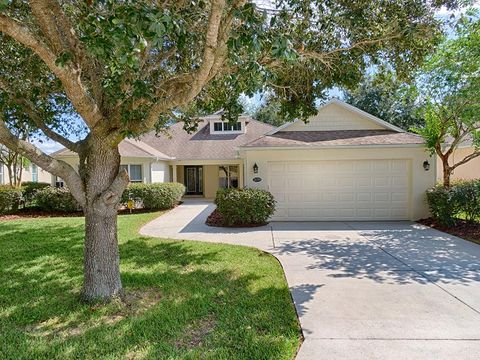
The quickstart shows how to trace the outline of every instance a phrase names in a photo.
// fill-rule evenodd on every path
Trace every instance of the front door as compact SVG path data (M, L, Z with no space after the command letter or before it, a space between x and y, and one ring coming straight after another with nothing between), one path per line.
M203 166L185 166L184 169L185 173L184 174L186 190L186 195L203 195Z

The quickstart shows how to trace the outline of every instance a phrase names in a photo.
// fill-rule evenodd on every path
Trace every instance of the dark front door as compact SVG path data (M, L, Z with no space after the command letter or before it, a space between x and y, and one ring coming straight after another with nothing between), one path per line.
M186 195L203 195L203 166L184 166L184 175L186 190Z

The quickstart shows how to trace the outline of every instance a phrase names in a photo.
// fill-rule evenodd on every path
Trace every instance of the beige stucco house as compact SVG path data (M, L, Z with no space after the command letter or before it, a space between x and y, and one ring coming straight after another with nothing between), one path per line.
M451 180L472 179L480 179L480 157L477 157L464 164L457 167L453 172L451 176ZM466 142L459 145L453 153L450 158L450 165L463 159L467 156L475 152L475 149L470 142ZM441 182L443 179L443 171L441 159L437 157L437 180Z
M274 220L308 221L312 220L414 220L428 215L424 192L436 182L436 160L425 151L421 137L402 130L339 100L332 100L320 108L318 114L305 123L298 121L276 128L256 121L247 116L241 116L235 126L222 122L220 113L203 118L196 132L187 135L180 123L172 125L168 131L170 135L150 133L137 140L124 140L120 145L123 166L129 173L132 182L154 182L177 181L185 184L188 196L202 197L212 199L219 187L245 187L266 189L272 192L278 202ZM78 167L77 155L64 149L53 155Z
M40 182L51 183L52 178L50 173L40 168L34 164L30 164L22 169L22 182ZM8 170L6 165L0 163L0 185L9 184L10 180Z

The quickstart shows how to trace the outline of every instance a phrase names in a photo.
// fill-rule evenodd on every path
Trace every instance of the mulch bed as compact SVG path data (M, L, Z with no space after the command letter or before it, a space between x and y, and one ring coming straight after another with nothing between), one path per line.
M206 223L208 226L217 227L222 227L239 228L254 227L258 227L266 225L268 223L260 224L255 223L251 224L244 224L226 225L222 215L221 215L217 209L215 209L207 218Z
M19 210L14 214L10 214L0 215L0 221L18 220L22 219L35 218L41 218L64 217L83 217L84 215L82 211L72 212L54 212L44 211L34 208L25 208ZM118 211L119 216L120 215L138 214L143 213L155 212L158 210L142 209L132 209L132 212L128 209L122 209Z
M432 218L428 218L419 220L418 223L431 227L436 229L470 241L480 244L480 222L471 222L464 220L458 220L454 226L450 227L444 226L438 223Z

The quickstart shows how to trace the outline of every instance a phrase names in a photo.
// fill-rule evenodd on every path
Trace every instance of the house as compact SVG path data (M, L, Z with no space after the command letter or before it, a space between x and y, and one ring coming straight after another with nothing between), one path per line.
M128 171L132 182L154 182L177 181L186 185L187 196L213 198L218 188L223 187L241 188L245 187L266 189L274 194L278 206L273 220L307 221L314 220L415 220L429 215L424 192L436 182L436 160L425 151L422 138L417 135L409 133L341 101L332 100L320 108L318 114L310 118L308 122L296 121L277 128L254 120L247 116L241 116L235 125L222 122L220 113L203 117L196 132L189 134L184 131L181 123L173 124L168 131L170 135L150 133L137 140L125 140L120 144L121 164ZM77 155L64 149L53 155L74 165L78 163Z
M22 171L22 182L40 182L51 183L51 174L48 172L40 168L34 164L26 165ZM0 163L0 185L9 185L10 181L7 165Z
M459 166L455 169L451 175L451 180L459 180L463 179L467 180L472 179L480 179L480 157L476 157L466 163ZM449 160L450 164L452 164L462 160L467 156L475 152L475 148L471 141L465 141L457 146L456 150L452 154ZM439 182L443 181L443 169L442 162L438 156L437 159L437 179Z

